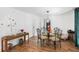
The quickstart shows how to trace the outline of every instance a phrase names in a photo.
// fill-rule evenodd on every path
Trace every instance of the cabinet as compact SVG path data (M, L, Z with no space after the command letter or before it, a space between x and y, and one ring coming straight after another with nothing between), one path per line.
M74 42L75 40L75 32L71 30L68 30L68 40L70 40Z

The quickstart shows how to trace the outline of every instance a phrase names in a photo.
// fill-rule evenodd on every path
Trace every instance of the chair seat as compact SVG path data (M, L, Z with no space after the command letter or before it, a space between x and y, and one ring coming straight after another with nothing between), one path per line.
M56 38L55 40L55 37L50 37L49 39L53 41L59 41L61 39Z
M41 36L41 39L47 39L49 37L43 36Z

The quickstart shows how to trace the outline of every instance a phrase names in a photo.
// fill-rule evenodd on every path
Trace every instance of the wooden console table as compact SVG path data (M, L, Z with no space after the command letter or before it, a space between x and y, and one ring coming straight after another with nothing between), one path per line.
M2 52L4 51L8 51L8 41L13 40L17 38L24 37L23 41L26 42L26 35L28 35L28 44L29 42L29 33L24 32L22 33L18 33L14 35L10 35L2 37L1 43L2 45L2 50L1 48Z

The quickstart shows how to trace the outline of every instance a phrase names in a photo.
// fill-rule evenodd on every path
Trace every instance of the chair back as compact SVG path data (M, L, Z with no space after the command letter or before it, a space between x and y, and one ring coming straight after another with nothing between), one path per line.
M58 35L58 28L56 27L55 26L54 31L55 37L59 36Z
M58 38L61 39L62 32L63 31L59 29L58 32Z
M41 29L37 28L37 33L38 39L41 39Z
M60 29L56 27L57 28L54 28L55 37L60 39L62 34L62 30L60 30Z

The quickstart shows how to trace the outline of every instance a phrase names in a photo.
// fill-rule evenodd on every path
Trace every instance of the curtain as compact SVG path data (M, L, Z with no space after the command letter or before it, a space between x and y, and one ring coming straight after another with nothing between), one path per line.
M75 46L78 47L79 47L79 8L76 8L75 11Z

